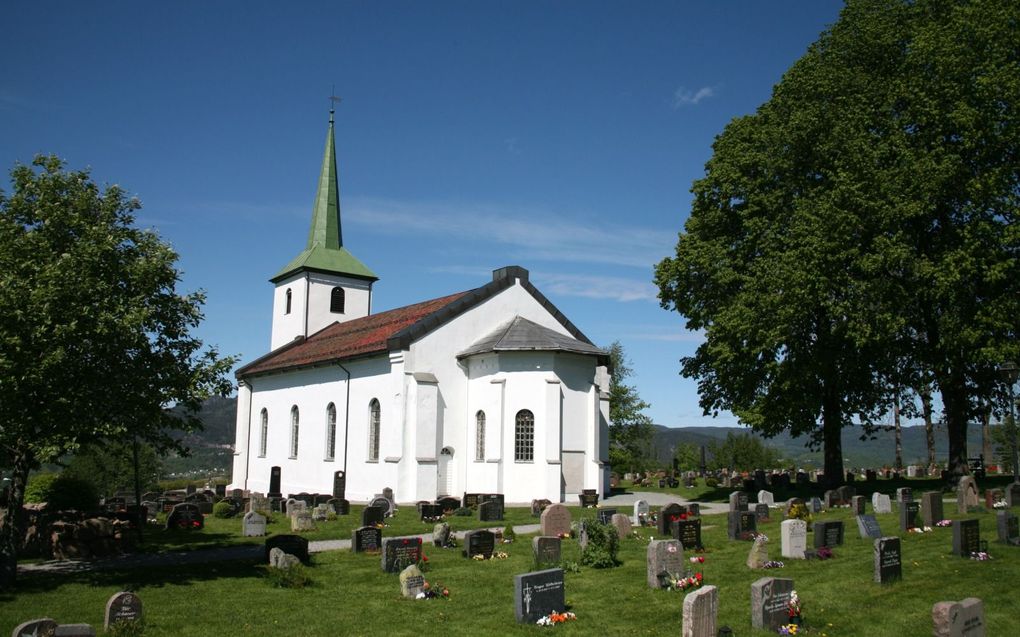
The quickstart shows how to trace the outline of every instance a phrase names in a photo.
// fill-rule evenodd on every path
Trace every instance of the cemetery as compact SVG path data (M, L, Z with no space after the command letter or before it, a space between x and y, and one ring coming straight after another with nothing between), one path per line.
M960 495L966 514L958 514L957 489L940 491L935 480L901 478L857 486L864 503L855 494L825 507L824 487L816 482L776 484L765 497L736 497L734 489L706 485L703 478L680 488L685 503L659 507L641 499L629 505L534 504L529 507L500 503L499 522L477 513L496 497L470 498L475 508L449 506L439 516L430 503L394 506L349 503L347 515L322 515L305 530L293 530L293 519L313 515L302 494L289 498L291 512L242 510L265 503L257 496L245 499L230 518L179 508L188 524L170 524L177 505L157 513L134 550L145 553L253 547L259 550L248 559L217 559L213 550L205 562L48 573L42 568L21 573L18 589L0 604L0 629L54 625L87 624L99 635L113 607L125 618L142 618L145 635L178 635L197 625L207 634L295 635L326 634L508 633L544 618L556 631L572 634L708 634L726 627L743 636L776 634L795 590L806 634L849 635L927 634L949 621L947 608L967 608L969 626L979 621L990 635L1009 633L1016 600L1005 582L1020 568L1015 508L975 506L968 482ZM596 526L619 536L615 567L585 566L581 547ZM616 493L677 493L678 489L620 481ZM936 499L951 520L949 525L926 526ZM301 576L293 588L270 574L275 569L294 568ZM824 503L809 519L789 519L787 512L799 514L814 496ZM871 492L891 496L890 512L875 511ZM776 502L767 517L754 515L755 500L769 500ZM902 497L907 482L921 502ZM908 532L910 524L930 529L923 533Z

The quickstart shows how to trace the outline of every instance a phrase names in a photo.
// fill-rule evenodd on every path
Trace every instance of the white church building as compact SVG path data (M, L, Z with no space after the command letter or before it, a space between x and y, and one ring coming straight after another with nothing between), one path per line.
M609 362L607 353L591 343L529 280L528 271L518 266L501 267L480 287L374 314L371 293L378 278L343 246L331 110L326 145L306 248L269 280L274 283L271 352L239 368L235 450L231 488L269 493L271 470L278 466L282 493L330 493L335 471L345 471L347 500L366 501L390 486L397 502L412 502L468 493L502 493L507 503L525 503L541 497L556 502L571 500L585 488L608 493Z

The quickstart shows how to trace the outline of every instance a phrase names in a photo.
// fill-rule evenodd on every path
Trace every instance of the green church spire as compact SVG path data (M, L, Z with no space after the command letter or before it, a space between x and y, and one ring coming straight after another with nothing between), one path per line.
M334 136L334 111L331 107L326 144L312 214L312 221L306 248L269 280L275 283L303 270L307 270L371 280L378 280L377 276L356 258L343 246L339 199L339 193Z

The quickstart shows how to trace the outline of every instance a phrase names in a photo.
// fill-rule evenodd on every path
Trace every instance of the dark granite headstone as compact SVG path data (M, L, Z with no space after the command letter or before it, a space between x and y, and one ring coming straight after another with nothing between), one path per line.
M1007 504L1007 506L1011 508L1020 506L1020 484L1016 483L1011 483L1005 490L1005 497Z
M612 516L616 514L618 510L614 509L599 509L597 512L597 519L600 523L607 524L611 523Z
M868 514L856 516L856 519L861 539L870 538L876 539L882 537L881 530L875 516Z
M695 550L704 548L702 544L701 533L701 519L687 519L675 523L673 527L674 539L679 540L685 550Z
M1002 543L1012 545L1020 545L1020 526L1018 526L1018 517L1010 511L998 511L996 515L998 540Z
M921 509L922 521L925 526L934 527L936 523L943 519L943 506L942 493L938 491L930 491L922 494L921 499Z
M952 527L953 531L952 548L953 554L963 557L970 557L972 553L981 551L980 542L980 534L979 521L976 519L968 519L966 520L954 520Z
M789 619L788 608L791 594L794 589L793 579L764 577L751 584L751 610L752 626L774 633L778 631L779 627L788 623Z
M334 471L332 494L332 498L345 499L346 479L345 471Z
M861 515L865 514L866 510L866 499L862 496L858 496L856 495L851 498L851 509L854 515Z
M469 493L464 492L462 500L462 507L476 507L479 502L479 498L481 494L477 493Z
M382 508L373 506L367 506L363 509L361 520L362 526L374 526L383 523L385 512Z
M348 500L340 498L330 498L325 502L328 506L332 507L333 511L339 516L349 515L350 511L350 503Z
M491 558L495 548L495 534L487 530L473 530L467 532L464 537L464 543L465 547L463 554L465 557L472 558L477 555L482 555L486 560Z
M416 564L421 561L422 547L422 541L420 537L396 537L384 539L382 545L382 557L381 566L383 571L391 573L398 573L410 564Z
M817 513L821 512L822 508L822 501L816 497L812 497L810 501L810 508L812 513Z
M767 522L769 519L770 512L767 504L760 503L755 505L755 515L758 522Z
M504 519L504 498L503 494L484 494L479 497L478 512L478 517L480 521L498 521Z
M585 490L578 496L579 498L580 506L585 507L593 507L597 506L599 497L595 490Z
M700 516L700 504L695 502L691 502L687 504L688 514L690 516Z
M286 534L272 536L265 541L264 559L268 564L271 550L274 548L279 548L286 553L297 557L301 562L305 563L309 562L308 540L302 536Z
M424 521L433 521L443 516L442 506L438 504L425 503L420 505L419 509L420 511L420 519Z
M561 549L562 541L559 537L549 536L537 536L532 539L532 546L536 564L541 565L545 565L558 564L561 560Z
M557 568L516 575L514 579L514 585L515 615L518 623L534 624L540 618L554 612L563 612L565 606L564 573L562 569Z
M753 512L745 511L731 511L728 515L728 537L732 540L752 540L756 532L756 522L757 518Z
M142 604L138 595L132 592L119 592L110 597L106 605L104 621L104 630L109 631L112 625L119 623L134 623L142 620Z
M365 552L372 553L376 553L381 550L382 538L382 530L374 526L363 526L356 529L352 532L352 551L356 553Z
M684 508L680 505L676 503L670 503L662 507L658 515L658 533L661 535L672 535L672 525L680 519L680 515L684 513Z
M902 578L902 567L901 542L899 537L883 537L874 540L874 582L879 583L888 583Z
M169 514L166 521L165 530L179 529L182 530L199 530L204 528L204 517L199 506L194 503L186 502L175 505Z
M392 502L386 498L382 497L377 497L370 501L367 508L372 507L380 509L385 517L392 515Z
M460 501L459 499L447 496L436 501L441 506L444 513L452 512L460 508Z
M278 498L282 497L281 486L281 469L278 465L271 468L271 472L267 497L272 498Z
M912 501L901 502L899 510L900 514L900 528L902 534L910 531L908 529L917 528L921 525L920 510L920 503Z
M844 536L844 524L842 520L816 521L813 525L814 541L814 548L826 547L830 548L843 545Z

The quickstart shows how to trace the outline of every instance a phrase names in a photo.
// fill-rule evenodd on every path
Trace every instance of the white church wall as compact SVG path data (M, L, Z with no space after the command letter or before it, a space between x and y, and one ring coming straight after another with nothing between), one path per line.
M371 282L348 277L333 276L311 272L307 274L310 283L309 294L308 335L312 334L335 322L343 322L370 315L370 298ZM333 287L342 287L345 292L344 313L331 313L330 308Z
M251 392L249 386L242 382L238 386L237 409L235 424L235 436L232 475L233 484L231 488L243 488L247 478L248 466L251 452L253 448L257 451L258 439L252 439L251 433L259 431L250 429L252 422L259 422L258 414L252 414L251 405Z
M308 282L302 272L291 276L277 283L274 294L271 335L271 349L274 350L292 341L295 337L304 335L304 323L307 286ZM287 311L287 295L290 291L290 312Z

